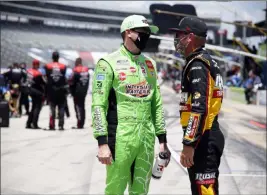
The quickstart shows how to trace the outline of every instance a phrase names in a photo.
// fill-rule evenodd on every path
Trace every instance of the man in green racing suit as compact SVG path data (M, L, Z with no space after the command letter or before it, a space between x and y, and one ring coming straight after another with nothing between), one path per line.
M121 32L123 39L123 45L116 51L100 59L96 66L93 80L92 103L92 112L94 137L98 140L99 149L98 154L98 158L101 163L107 165L107 173L105 194L123 194L128 184L129 195L139 195L148 193L154 158L155 135L157 136L160 144L160 152L167 152L169 158L166 163L168 165L170 158L170 153L167 147L166 130L161 96L157 79L156 62L140 53L145 47L151 33L157 33L158 27L148 25L146 18L139 15L133 15L124 19L121 28Z

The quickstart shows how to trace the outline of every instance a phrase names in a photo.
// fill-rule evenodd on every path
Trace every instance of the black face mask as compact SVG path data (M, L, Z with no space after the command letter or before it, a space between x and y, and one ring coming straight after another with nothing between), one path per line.
M150 34L138 32L138 36L136 40L134 41L133 41L137 48L141 50L141 51L145 49L147 43L150 36Z

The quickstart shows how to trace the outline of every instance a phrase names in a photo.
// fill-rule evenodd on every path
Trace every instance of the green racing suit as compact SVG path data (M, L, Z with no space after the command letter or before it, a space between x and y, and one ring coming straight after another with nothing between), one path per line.
M154 152L155 136L157 136L160 143L166 143L166 130L161 96L159 86L157 80L157 74L155 62L151 59L142 54L138 55L133 55L122 45L118 50L100 59L96 66L93 80L92 103L92 108L93 130L94 136L98 141L98 145L108 144L114 160L111 165L107 165L107 173L105 194L124 194L128 182L129 195L136 195L147 194L151 177L154 158Z

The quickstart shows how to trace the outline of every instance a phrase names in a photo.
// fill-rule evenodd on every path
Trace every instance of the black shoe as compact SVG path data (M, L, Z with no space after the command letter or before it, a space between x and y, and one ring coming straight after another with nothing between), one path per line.
M72 129L83 129L83 127L72 127Z
M49 130L55 130L55 128L53 127L49 127Z
M24 128L28 129L32 129L33 128L29 125L25 125L27 126Z
M32 129L41 129L39 126L35 125L34 126L33 124Z
M59 130L65 130L64 127L59 127Z

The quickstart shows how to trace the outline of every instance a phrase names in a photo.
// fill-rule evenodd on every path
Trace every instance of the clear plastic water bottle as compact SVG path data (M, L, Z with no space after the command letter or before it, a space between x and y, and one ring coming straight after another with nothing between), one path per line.
M152 170L152 177L155 179L159 179L161 178L166 164L168 157L168 156L167 152L160 152L157 158L156 157L156 161Z

